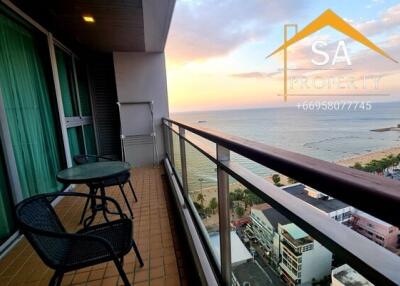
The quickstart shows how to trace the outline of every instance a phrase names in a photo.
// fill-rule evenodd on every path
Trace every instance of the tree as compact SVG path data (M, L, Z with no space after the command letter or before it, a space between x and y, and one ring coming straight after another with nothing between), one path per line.
M204 210L204 213L208 215L211 215L212 213L212 209L210 207L206 207Z
M193 204L195 207L199 212L203 211L203 206L201 205L197 202L193 202Z
M264 202L264 201L255 194L253 192L249 191L247 195L246 195L252 203L251 204L251 205L260 204Z
M197 196L197 201L200 202L201 206L204 207L204 203L205 199L204 195L201 193L200 192Z
M238 205L235 209L235 212L238 217L242 217L243 216L245 211L243 207L239 206Z
M364 170L363 166L360 164L362 163L356 162L352 168L359 170Z
M272 179L274 183L276 186L280 186L281 185L280 183L281 179L279 175L280 174L274 174L272 177Z
M235 189L234 192L235 196L235 200L243 200L244 195L243 191L239 188L237 189Z
M232 209L233 209L233 203L236 199L236 195L232 192L230 192L229 195L229 208Z
M212 212L214 215L215 211L218 207L218 203L215 197L214 197L210 200L209 204L209 208L213 211Z
M245 205L246 210L248 206L253 206L253 202L250 196L246 194L247 195L245 195L243 200L245 204Z
M352 168L372 173L381 173L386 170L390 168L392 168L396 166L400 163L400 153L396 156L395 156L391 154L386 157L379 160L373 160L363 166L359 162L355 163L352 167Z

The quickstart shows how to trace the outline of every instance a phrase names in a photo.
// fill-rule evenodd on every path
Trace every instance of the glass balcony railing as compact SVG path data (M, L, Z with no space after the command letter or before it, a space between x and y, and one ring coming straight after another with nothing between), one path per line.
M395 226L400 226L400 217L396 215L400 204L400 183L359 171L272 147L220 132L164 118L163 123L167 157L165 164L167 172L186 231L199 272L205 284L232 285L297 285L304 283L330 285L332 277L343 276L344 269L375 285L396 285L400 283L400 259L396 254L357 232L352 212L356 210ZM252 161L276 172L291 181L290 188L275 184L243 167L239 162ZM335 205L335 211L329 210L329 205Z

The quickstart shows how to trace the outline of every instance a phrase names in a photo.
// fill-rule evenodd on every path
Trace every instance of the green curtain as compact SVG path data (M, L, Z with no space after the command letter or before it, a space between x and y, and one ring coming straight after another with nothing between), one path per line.
M3 153L0 147L0 244L4 242L13 232L15 230L14 225L15 227L12 212L12 207L13 203L10 197L9 189L4 162Z
M87 153L89 154L96 155L97 153L97 149L96 145L95 136L93 125L85 125L84 128L85 141L86 145Z
M70 151L71 157L74 157L75 155L84 154L84 147L83 145L81 127L75 127L71 128L68 128L67 130L70 148Z
M79 93L79 99L81 108L81 112L83 116L92 116L90 97L88 83L88 81L85 67L80 63L76 60L76 65Z
M73 99L73 91L74 87L72 86L71 69L70 56L66 54L62 51L56 47L56 58L60 85L63 105L64 113L65 117L72 117L78 115L76 106Z
M24 198L36 194L57 191L63 186L57 183L56 175L60 168L59 149L48 89L41 59L32 33L28 30L4 16L0 14L0 88L3 99L18 171L22 190Z

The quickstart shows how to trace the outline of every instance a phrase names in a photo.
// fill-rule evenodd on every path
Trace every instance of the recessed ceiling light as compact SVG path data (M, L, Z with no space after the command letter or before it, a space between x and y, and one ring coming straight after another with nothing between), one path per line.
M83 15L82 17L84 21L90 23L94 23L95 21L94 17L90 15Z

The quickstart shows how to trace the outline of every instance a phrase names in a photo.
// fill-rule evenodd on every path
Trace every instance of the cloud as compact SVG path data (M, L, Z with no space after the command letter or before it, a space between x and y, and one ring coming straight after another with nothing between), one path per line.
M396 5L389 8L381 14L379 18L361 23L355 26L357 29L364 34L370 36L389 31L400 26L400 4Z
M290 47L289 51L289 65L296 67L308 67L312 66L311 59L319 56L312 53L311 46L314 41L319 40L324 40L329 44L323 48L329 55L333 55L337 47L337 41L331 39L331 35L315 33L309 37ZM368 37L385 32L392 31L400 26L400 4L397 4L385 10L377 19L356 24L352 23L355 27ZM361 46L363 49L357 52L351 54L351 58L354 67L360 68L365 72L392 72L400 68L400 64L394 64L383 59L374 52ZM400 37L395 34L386 40L376 44L397 60L400 60L397 55L399 55L400 41ZM361 45L354 40L343 35L342 39L346 43L350 53L351 53L351 44Z
M244 43L268 37L268 32L272 25L276 24L288 19L292 15L300 13L304 4L304 0L295 1L287 0L276 1L258 0L248 0L244 1L230 0L181 0L177 2L167 45L167 55L176 61L185 61L206 59L212 57L216 57L225 55Z
M229 75L232 77L239 78L246 78L251 79L249 78L255 79L259 79L270 78L273 76L282 73L279 71L267 73L254 71L255 72L238 73Z

